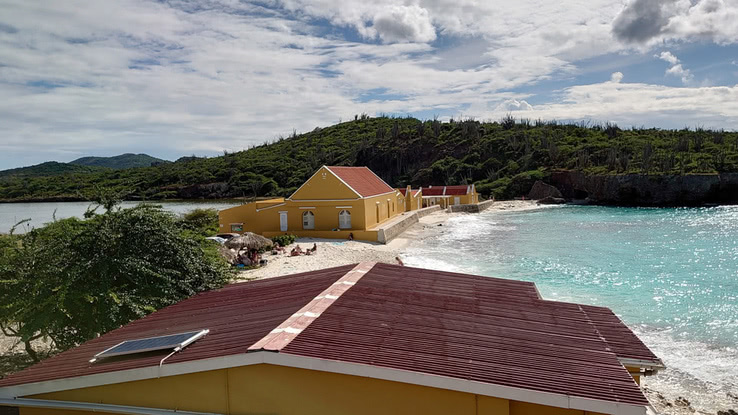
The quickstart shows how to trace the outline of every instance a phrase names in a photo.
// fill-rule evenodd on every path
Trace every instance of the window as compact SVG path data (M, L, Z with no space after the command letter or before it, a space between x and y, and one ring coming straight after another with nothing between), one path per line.
M307 211L303 213L303 229L314 229L314 223L315 217L312 211Z
M232 232L243 232L243 223L233 223L235 224L230 224L231 233Z
M349 211L347 210L342 210L339 214L339 228L342 229L349 229L352 227L351 222L351 215Z

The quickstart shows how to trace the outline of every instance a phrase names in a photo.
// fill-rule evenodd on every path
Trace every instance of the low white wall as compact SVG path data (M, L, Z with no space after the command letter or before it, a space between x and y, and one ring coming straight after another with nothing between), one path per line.
M378 242L385 244L399 235L412 225L419 222L419 219L433 212L441 210L440 206L437 205L410 212L405 218L386 227L379 228L377 238Z

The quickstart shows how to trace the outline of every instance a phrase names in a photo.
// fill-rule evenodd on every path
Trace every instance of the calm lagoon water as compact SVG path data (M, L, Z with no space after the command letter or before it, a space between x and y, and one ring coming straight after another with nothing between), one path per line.
M685 396L699 409L711 411L738 407L738 207L683 209L656 209L565 206L522 212L494 212L453 217L438 237L428 239L406 252L405 264L531 281L535 282L545 298L608 306L634 329L653 351L663 359L668 369L646 380L646 384L670 398Z
M15 224L24 219L32 220L15 232L22 232L30 226L38 227L52 221L54 217L58 219L73 217L82 217L85 211L91 206L91 202L55 202L51 203L0 203L0 233L8 233ZM162 205L164 209L181 214L197 208L206 208L223 209L238 205L242 202L235 200L201 201L199 200L152 202L153 204ZM123 207L134 207L140 202L122 202Z

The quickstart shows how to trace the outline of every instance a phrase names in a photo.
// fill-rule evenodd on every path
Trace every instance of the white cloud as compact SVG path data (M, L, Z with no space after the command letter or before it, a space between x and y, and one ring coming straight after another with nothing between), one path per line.
M649 126L658 125L664 128L678 128L700 125L710 128L738 129L738 86L726 87L673 87L636 83L604 83L576 86L564 89L561 101L556 103L536 105L527 117L545 119L611 121L623 126ZM490 114L493 119L504 115L504 112Z
M656 57L669 63L673 66L666 70L665 74L673 76L680 78L682 82L686 85L691 83L694 78L690 71L684 68L679 59L669 51L663 51L660 55L656 55Z
M517 111L532 111L534 107L524 100L519 101L515 99L510 99L498 105L494 111L495 113Z
M658 58L672 64L673 65L675 65L679 63L679 59L669 51L664 51L659 55L657 55Z
M672 75L680 78L684 84L689 84L693 80L693 76L689 70L683 68L682 64L677 64L668 69L666 72L667 75Z
M621 72L613 72L611 76L611 82L616 83L620 83L624 77L623 73Z
M436 39L436 35L435 30L430 20L428 11L416 5L410 6L391 6L381 10L374 16L373 23L373 28L384 43L409 42L415 42L426 43Z
M613 22L613 32L617 38L625 42L641 44L655 44L668 40L706 40L722 44L735 44L738 40L738 4L733 0L631 0L621 11Z

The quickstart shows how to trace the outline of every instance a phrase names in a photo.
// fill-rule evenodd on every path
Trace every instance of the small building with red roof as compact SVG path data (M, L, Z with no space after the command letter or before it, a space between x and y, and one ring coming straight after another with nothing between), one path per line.
M409 185L405 188L396 188L405 198L405 207L406 211L418 210L423 208L422 192L422 188L412 189Z
M268 237L284 234L292 234L304 237L333 238L345 239L350 237L361 240L378 241L377 227L406 211L405 206L405 196L397 190L393 188L367 167L323 166L316 172L288 198L278 198L250 203L220 211L219 216L220 231L240 233L248 231Z
M470 185L456 185L430 186L421 188L424 207L439 205L443 208L454 205L474 204L479 203L479 196L475 188L474 183Z
M0 408L24 415L81 415L94 413L221 415L270 414L371 415L375 414L474 415L644 415L649 404L638 384L639 377L664 367L661 362L609 308L542 300L534 283L374 263L352 265L238 284L200 294L152 314L0 380ZM190 344L153 349L157 339L189 332L200 334ZM106 357L104 352L139 342L150 347Z

